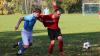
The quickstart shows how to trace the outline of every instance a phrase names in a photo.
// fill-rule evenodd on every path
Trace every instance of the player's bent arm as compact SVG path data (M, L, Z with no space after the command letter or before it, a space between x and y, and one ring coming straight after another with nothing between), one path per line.
M41 14L40 17L36 18L41 22L43 22L43 16L45 15Z
M52 0L53 9L55 10L59 8L58 7L57 4L55 0Z
M20 17L20 18L15 27L15 31L16 30L18 29L20 24L24 19L24 17Z

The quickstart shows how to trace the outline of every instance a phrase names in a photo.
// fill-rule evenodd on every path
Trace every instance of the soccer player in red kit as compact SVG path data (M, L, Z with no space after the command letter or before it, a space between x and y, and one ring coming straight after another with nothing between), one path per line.
M50 44L48 48L48 50L49 56L52 54L53 49L55 41L56 38L58 40L58 44L59 54L60 56L64 56L63 45L63 41L61 31L58 25L59 21L59 20L61 13L59 10L59 8L56 4L55 0L52 0L52 3L55 10L54 9L54 13L47 15L40 15L39 19L40 18L39 20L42 21L44 26L47 27L48 33L48 35L50 39Z

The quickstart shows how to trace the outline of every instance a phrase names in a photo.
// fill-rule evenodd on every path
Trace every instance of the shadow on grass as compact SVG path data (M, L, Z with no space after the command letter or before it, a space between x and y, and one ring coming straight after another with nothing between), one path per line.
M11 48L14 43L18 41L21 37L21 31L8 31L6 32L0 32L0 56L5 56L9 55L5 53L10 52L10 50L13 48ZM46 30L34 30L33 33L41 33L46 32Z
M99 56L100 54L100 32L90 32L86 33L79 33L67 34L63 34L62 37L63 35L64 45L65 56ZM12 46L17 39L13 39L17 36L20 36L20 31L16 32L12 32L12 31L10 32L0 32L0 56L16 56L15 54L17 50L17 48L15 49L12 48ZM47 48L49 44L49 40L50 41L47 35L41 35L37 36L34 36L33 40L33 44L32 47L31 47L25 52L24 56L47 56ZM83 52L82 49L83 42L86 42L84 41L88 41L94 46L87 51L88 52ZM57 53L57 45L58 43L56 42L53 54L54 56L58 56ZM46 30L36 30L32 33L41 33L46 32Z
M64 38L64 49L67 55L68 56L99 56L100 54L100 32L88 32L84 33L79 33L67 34L63 34L63 38L64 36L63 40ZM83 43L87 41L89 41L92 47L86 52L83 52L82 49Z
M20 36L21 35L21 31L8 31L6 32L0 32L0 39L4 38L8 38L7 39L11 37L11 39L15 38L16 36ZM46 30L34 30L33 33L41 33L46 32Z

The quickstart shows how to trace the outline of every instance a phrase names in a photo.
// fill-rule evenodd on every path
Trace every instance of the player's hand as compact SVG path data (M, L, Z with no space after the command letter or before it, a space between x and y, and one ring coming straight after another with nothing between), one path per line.
M17 31L19 26L16 25L15 27L15 31Z

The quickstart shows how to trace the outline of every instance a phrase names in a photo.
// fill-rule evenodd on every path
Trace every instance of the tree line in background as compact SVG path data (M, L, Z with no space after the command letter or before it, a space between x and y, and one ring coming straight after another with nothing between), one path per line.
M0 0L0 14L6 14L19 13L28 14L26 13L31 13L31 10L37 7L43 9L46 5L51 11L52 13L52 9L53 9L51 4L51 0ZM63 7L64 13L81 13L82 9L81 7L82 5L82 0L63 0L63 2L61 5L62 9Z

